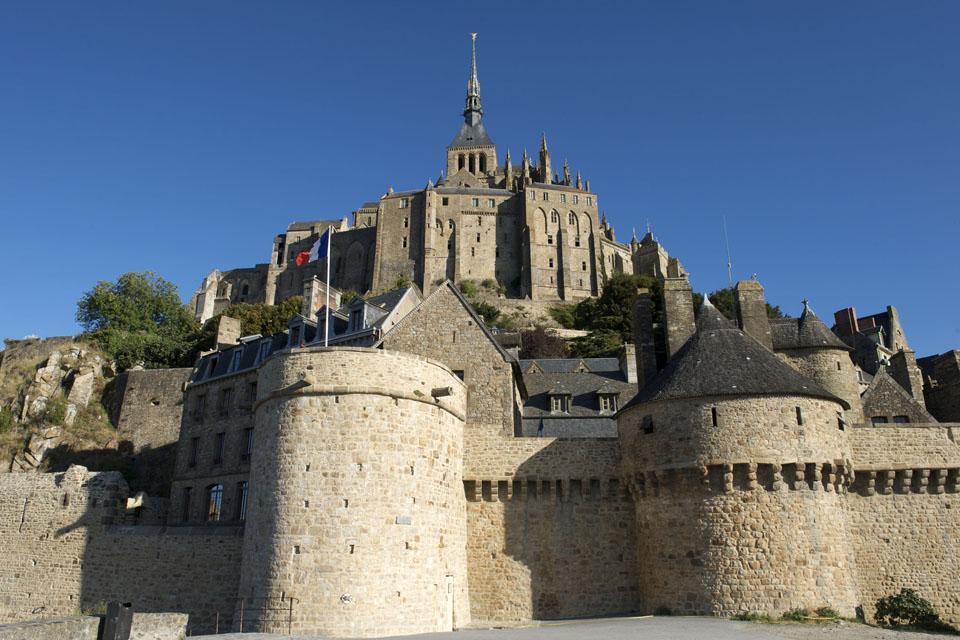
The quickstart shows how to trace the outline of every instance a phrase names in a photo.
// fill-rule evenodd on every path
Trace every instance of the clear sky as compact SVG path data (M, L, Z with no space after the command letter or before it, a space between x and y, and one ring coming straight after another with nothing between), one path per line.
M76 332L75 303L84 291L125 271L152 270L175 282L186 300L208 271L267 262L273 236L293 220L340 217L388 189L420 188L443 169L444 150L461 122L471 31L476 31L485 123L500 152L536 151L540 131L546 131L556 167L566 158L587 177L622 241L650 222L656 235L689 269L695 289L712 290L727 284L721 217L726 217L736 279L758 274L771 301L796 315L805 296L828 324L834 310L853 304L863 316L893 304L900 309L909 340L921 356L960 346L960 221L960 2L816 1L571 3L283 2L6 2L0 5L0 216L2 222L0 336L55 335Z

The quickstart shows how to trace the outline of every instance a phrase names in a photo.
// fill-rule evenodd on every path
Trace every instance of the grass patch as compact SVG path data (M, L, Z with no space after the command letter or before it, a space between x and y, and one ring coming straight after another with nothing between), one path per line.
M773 622L773 618L769 615L764 613L750 612L740 612L731 616L731 620L742 621L769 623Z

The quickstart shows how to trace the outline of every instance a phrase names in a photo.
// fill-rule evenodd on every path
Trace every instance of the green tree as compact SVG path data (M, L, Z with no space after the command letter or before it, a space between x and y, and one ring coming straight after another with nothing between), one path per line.
M195 355L201 351L213 349L216 345L216 338L219 322L222 315L240 320L242 336L258 334L266 336L281 332L286 330L288 323L293 316L301 311L303 303L303 296L294 296L284 300L276 305L241 303L231 304L219 314L207 320L204 324L194 348Z
M178 295L175 285L154 273L148 272L123 273L115 282L101 281L91 290L85 293L78 303L76 318L83 328L85 336L114 358L122 370L141 363L148 368L157 368L189 365L191 349L196 339L198 326Z
M521 332L521 340L520 359L547 358L566 358L570 351L565 340L557 336L549 334L542 326L538 326L531 330Z
M633 342L633 310L639 287L650 290L654 308L654 324L662 325L662 284L653 276L617 274L610 278L604 286L602 294L597 298L588 298L575 305L571 311L573 328L591 331L588 336L574 340L571 346L572 354L579 357L599 357L613 354L623 342ZM553 314L558 321L569 322L567 310L563 309Z

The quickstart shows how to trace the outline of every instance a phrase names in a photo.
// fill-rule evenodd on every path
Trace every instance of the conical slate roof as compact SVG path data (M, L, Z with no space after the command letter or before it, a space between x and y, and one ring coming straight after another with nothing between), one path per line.
M846 344L823 323L810 307L808 303L804 300L804 309L799 319L787 318L770 321L773 349L804 349L808 348L827 349L840 349L848 351L853 350Z
M743 396L788 395L816 397L831 400L849 408L846 402L838 398L782 361L766 348L724 317L706 298L697 323L697 331L670 361L664 369L639 392L625 408L647 402L713 396Z

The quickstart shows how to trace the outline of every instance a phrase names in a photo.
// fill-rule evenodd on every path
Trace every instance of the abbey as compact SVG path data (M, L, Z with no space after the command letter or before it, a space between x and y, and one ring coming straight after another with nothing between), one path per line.
M72 466L62 473L0 473L0 621L66 614L111 600L133 602L136 610L188 612L192 633L226 629L338 637L378 637L520 621L657 612L724 616L830 607L845 616L873 617L877 599L910 587L932 602L946 621L960 624L960 403L960 351L917 359L896 308L859 318L852 308L837 312L831 329L805 300L796 317L769 319L762 283L754 279L737 282L730 318L706 301L697 307L689 276L650 234L621 246L597 216L596 197L580 179L552 178L546 143L538 166L501 164L483 125L475 63L471 70L464 124L448 150L448 178L421 191L387 195L332 238L369 239L361 260L340 265L382 292L349 298L286 258L309 244L323 225L301 225L276 243L278 260L263 268L276 279L255 280L261 268L218 274L194 301L199 316L238 296L271 301L303 291L303 308L275 335L241 335L239 320L221 316L216 347L186 370L131 371L119 390L122 440L132 451L132 478L144 468L169 480L164 496L134 493L120 472ZM458 277L498 277L530 299L573 299L599 293L607 274L618 270L651 273L663 287L637 291L632 340L607 358L519 359L483 321L453 281ZM59 352L35 373L38 386L51 387Z
M616 241L615 232L600 211L599 197L578 171L574 177L567 162L554 162L545 135L541 136L537 159L530 158L525 150L516 165L508 149L501 163L496 146L484 124L474 42L462 124L446 150L446 172L435 180L428 180L423 189L400 191L389 190L376 201L366 202L354 212L352 225L347 219L295 222L274 239L269 263L247 268L210 272L190 301L198 320L205 321L233 302L277 303L301 292L304 282L315 276L326 280L326 262L297 266L294 257L309 248L326 229L333 228L331 285L360 292L387 290L407 281L427 292L444 281L493 281L510 298L575 301L599 293L610 274L642 272L680 275L683 269L649 234L641 244L635 236L629 245Z

